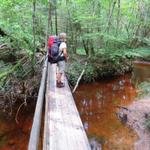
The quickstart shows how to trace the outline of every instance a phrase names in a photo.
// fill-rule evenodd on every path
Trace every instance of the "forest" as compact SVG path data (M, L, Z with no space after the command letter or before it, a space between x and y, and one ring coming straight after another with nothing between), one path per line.
M85 69L85 71L80 82L83 83L90 83L104 79L108 79L123 75L133 70L133 61L150 62L150 0L48 0L1 0L0 5L0 108L9 114L15 114L21 104L25 104L29 101L37 98L41 77L42 67L46 58L48 37L51 35L57 35L61 32L67 33L67 43L69 58L67 65L66 75L72 88L74 87L83 69ZM150 91L150 80L143 86L148 94ZM146 123L148 128L150 128L150 118Z
M104 76L123 73L126 71L130 70L130 66L129 62L134 59L147 60L149 61L149 38L150 34L149 19L149 0L141 1L115 1L117 0L111 1L110 0L104 1L86 1L82 0L72 1L52 1L49 3L46 1L21 1L17 0L13 1L7 1L3 0L0 5L1 16L0 33L1 37L0 40L1 44L0 48L1 58L1 72L0 76L1 80L1 89L7 88L7 84L9 84L8 79L11 76L18 79L18 77L25 78L30 72L34 73L34 68L37 62L36 57L37 53L46 53L44 48L46 35L57 34L62 31L66 32L68 36L68 50L72 60L88 58L89 64L87 68L87 75L85 78L86 81L91 81L99 76ZM74 74L70 74L69 76L73 77L71 80L74 82ZM73 68L79 66L78 64L74 64ZM92 62L96 62L96 66L95 68ZM83 66L76 69L81 70L84 65Z

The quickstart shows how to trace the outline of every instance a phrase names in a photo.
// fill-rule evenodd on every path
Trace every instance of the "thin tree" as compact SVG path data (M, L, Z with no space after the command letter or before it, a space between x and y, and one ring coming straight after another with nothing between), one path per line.
M47 26L49 27L47 29L48 33L47 31L48 35L50 31L51 34L50 28L50 25L52 25L51 16L51 4L50 0L49 1L48 14L48 22ZM47 37L48 39L48 36Z
M111 6L110 4L109 15L107 26L106 31L109 32L111 24L113 14L116 3L116 0L113 0L113 2Z
M47 29L45 41L45 48L47 51L47 43L49 34L52 32L52 29L50 29L50 25L52 28L51 14L51 1L49 0L48 7L48 16Z
M118 35L119 26L120 20L120 13L121 9L120 8L120 0L118 0L118 8L117 19L117 23L116 34Z
M36 45L36 0L33 0L33 12L32 16L33 22L33 48L32 61L32 69L34 70L35 59Z
M58 34L58 29L57 16L57 8L55 3L55 32L57 36Z

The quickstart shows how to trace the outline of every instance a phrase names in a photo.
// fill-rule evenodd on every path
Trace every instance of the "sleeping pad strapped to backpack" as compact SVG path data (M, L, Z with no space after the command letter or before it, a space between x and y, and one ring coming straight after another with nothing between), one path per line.
M59 47L61 43L61 42L57 36L50 36L48 42L48 61L51 63L58 63L56 62L61 61L65 59L64 55L63 57L62 54L64 52L60 52L59 50Z

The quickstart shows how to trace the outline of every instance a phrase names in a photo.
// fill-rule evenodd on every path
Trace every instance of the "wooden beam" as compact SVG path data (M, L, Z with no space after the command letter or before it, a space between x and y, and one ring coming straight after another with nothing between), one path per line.
M91 149L82 123L71 92L66 78L64 76L65 87L61 88L57 88L56 85L56 65L52 64L53 65L49 65L47 85L46 96L46 103L45 118L44 135L43 150L89 150Z
M34 116L32 127L30 135L29 145L28 146L28 150L38 150L39 138L40 133L41 121L42 114L43 102L45 94L45 89L46 85L45 84L47 76L47 70L48 62L47 58L46 58L43 69L41 82L40 84L40 88L38 93L38 97L35 111Z

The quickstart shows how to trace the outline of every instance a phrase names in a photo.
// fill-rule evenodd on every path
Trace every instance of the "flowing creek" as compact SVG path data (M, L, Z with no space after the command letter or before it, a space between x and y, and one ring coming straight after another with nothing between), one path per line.
M89 84L84 84L80 85L74 95L77 106L85 129L89 138L90 143L93 148L97 147L97 150L134 150L134 144L138 139L137 134L131 129L127 127L124 123L125 120L120 120L117 114L118 108L122 106L127 106L134 101L137 94L136 89L134 85L146 80L146 79L150 78L150 65L135 63L134 66L134 71L131 76L131 74L127 74L116 79L108 81L97 82Z
M127 74L116 79L101 82L97 82L88 84L81 84L78 88L74 95L78 110L81 116L82 121L92 146L98 147L98 150L133 150L134 143L138 138L136 133L132 130L124 125L123 121L121 122L118 117L117 113L119 106L126 106L132 103L136 96L136 90L132 82L133 81L132 77L134 77L134 82L136 83L145 80L149 75L150 70L150 65L140 65L136 64L134 71L135 72L134 76L130 74ZM12 119L6 115L0 114L0 150L26 150L27 148L30 132L32 124L34 110L34 106L29 107L29 105L23 109L19 116L19 124L16 124L15 119Z

